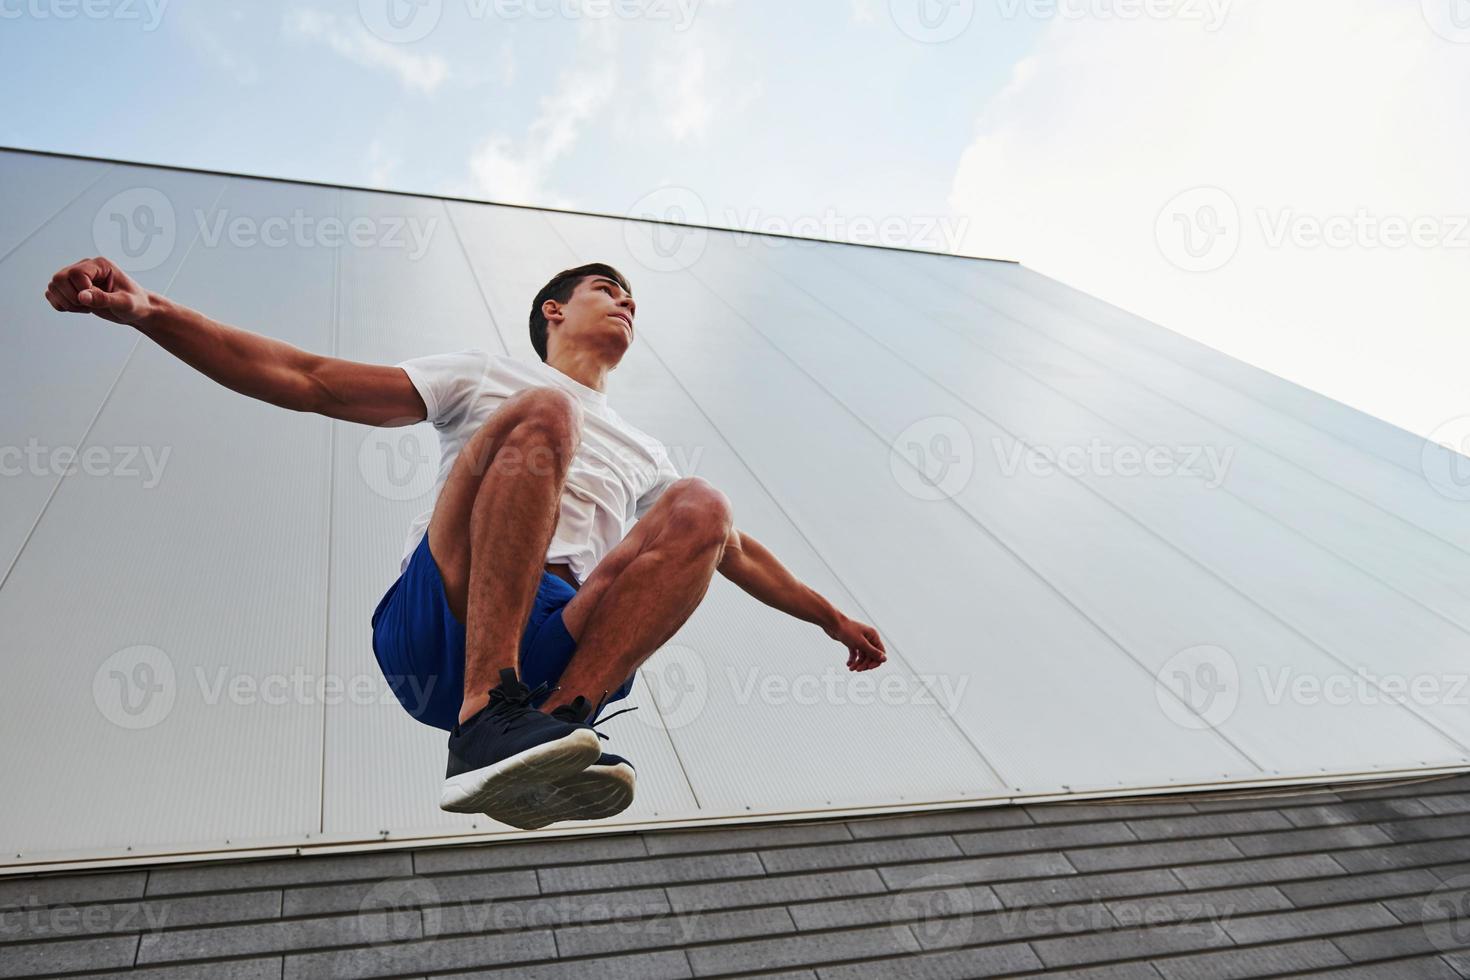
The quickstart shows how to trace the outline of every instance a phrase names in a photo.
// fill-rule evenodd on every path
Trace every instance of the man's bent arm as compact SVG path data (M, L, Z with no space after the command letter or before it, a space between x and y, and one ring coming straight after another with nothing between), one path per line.
M844 615L824 597L797 579L768 549L749 535L732 528L728 537L718 571L745 591L762 602L792 616L821 626L828 636L841 642L849 649L849 667L858 670L877 666L887 659L882 640L872 627Z
M227 388L280 407L373 425L414 423L426 417L424 402L403 370L390 366L365 364L313 354L285 342L226 325L139 286L105 258L77 262L55 274L46 294L53 307L63 312L88 312L132 327L181 360Z

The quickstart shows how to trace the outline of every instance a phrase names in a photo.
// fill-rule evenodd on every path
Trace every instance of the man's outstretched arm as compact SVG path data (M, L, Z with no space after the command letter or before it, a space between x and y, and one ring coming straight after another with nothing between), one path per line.
M718 571L748 593L764 603L795 617L821 626L828 636L847 647L849 655L847 665L850 670L859 671L875 668L886 661L886 650L876 630L871 626L848 617L835 608L827 599L795 578L769 550L749 535L732 528L728 537Z
M135 329L195 369L232 390L284 408L373 425L403 425L424 420L427 408L406 373L398 367L366 364L313 354L281 341L223 324L142 288L110 261L100 257L79 261L56 272L44 294L54 309L63 312L88 313Z

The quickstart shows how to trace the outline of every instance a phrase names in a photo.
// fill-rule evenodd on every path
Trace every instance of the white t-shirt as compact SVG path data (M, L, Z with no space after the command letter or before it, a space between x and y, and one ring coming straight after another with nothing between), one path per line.
M427 407L427 419L438 431L442 459L432 497L437 499L462 448L503 401L516 392L531 386L559 386L578 398L584 409L581 439L568 473L556 528L545 561L568 564L579 586L611 548L625 536L627 523L642 516L679 477L662 443L623 420L607 403L606 395L586 386L541 361L526 361L477 349L414 358L400 363ZM404 570L428 528L433 505L412 523L400 567Z

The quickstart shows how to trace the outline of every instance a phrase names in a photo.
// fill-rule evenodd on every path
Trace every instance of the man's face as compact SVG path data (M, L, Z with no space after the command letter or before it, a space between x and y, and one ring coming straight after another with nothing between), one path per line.
M601 276L589 276L579 281L568 302L559 304L551 299L542 306L553 338L559 336L558 345L574 344L578 347L605 348L614 360L620 358L632 341L636 305L632 298L615 280Z

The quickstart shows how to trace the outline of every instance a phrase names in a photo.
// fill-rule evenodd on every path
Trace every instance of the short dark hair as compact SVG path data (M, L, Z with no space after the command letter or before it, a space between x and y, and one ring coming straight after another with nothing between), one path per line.
M548 324L542 312L542 306L549 299L563 304L570 299L576 287L583 279L593 276L604 276L617 282L625 292L631 293L631 288L626 278L615 268L604 263L590 263L560 272L538 291L533 301L529 317L529 331L533 346L543 362L547 359Z

